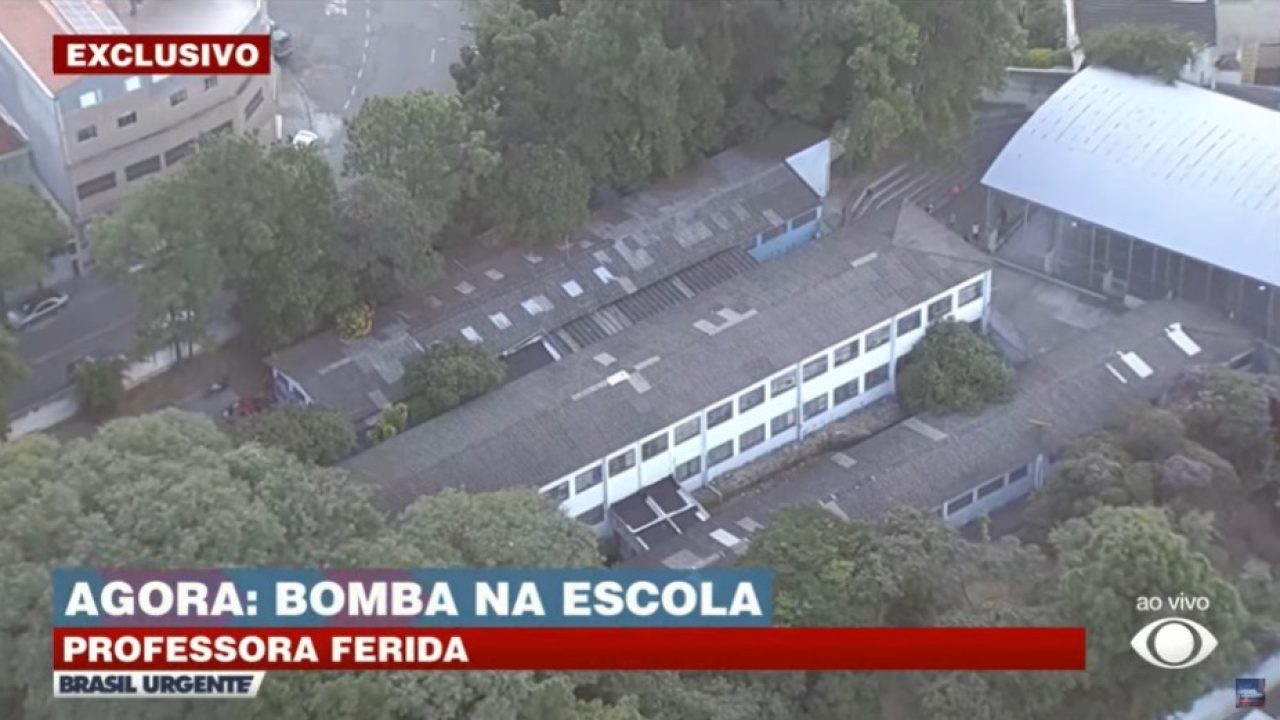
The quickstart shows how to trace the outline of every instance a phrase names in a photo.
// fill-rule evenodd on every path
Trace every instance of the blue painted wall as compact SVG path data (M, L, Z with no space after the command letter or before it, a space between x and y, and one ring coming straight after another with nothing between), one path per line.
M754 246L749 252L758 261L762 262L774 259L796 248L812 239L816 234L821 222L821 205L815 209L819 212L817 217L809 222L802 225L792 227L789 220L789 230L779 236L764 242L757 238Z

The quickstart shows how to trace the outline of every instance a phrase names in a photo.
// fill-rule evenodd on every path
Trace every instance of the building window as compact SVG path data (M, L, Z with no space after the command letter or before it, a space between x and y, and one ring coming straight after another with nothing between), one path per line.
M877 388L889 381L889 366L886 364L868 371L865 377L865 387L867 391Z
M796 409L791 409L784 413L773 418L771 422L771 437L775 437L781 433L786 431L796 425Z
M796 386L796 376L794 370L774 378L771 382L771 397L776 397L784 392L788 391Z
M897 319L897 334L901 336L920 328L922 323L920 310L916 310L901 316Z
M77 131L77 142L84 142L93 139L97 137L96 125L90 125Z
M971 505L973 501L973 493L969 492L948 502L945 507L945 513L949 516Z
M254 95L246 107L244 113L245 120L248 121L264 101L264 95L263 90L261 87Z
M859 393L859 379L857 378L851 381L839 386L834 389L834 404L839 405L857 397Z
M223 133L230 133L233 129L233 123L229 120L214 128L206 134L211 136Z
M81 94L78 99L80 108L85 109L96 105L99 103L100 99L98 91L94 90Z
M597 465L579 474L574 479L574 494L580 494L601 483L603 479L603 473L601 465Z
M979 499L987 497L1002 489L1006 478L1002 477L994 479L980 486L977 491L977 498Z
M641 452L642 460L648 460L664 452L668 449L668 437L665 432L661 435L653 438L649 440L642 445Z
M130 112L118 117L117 121L118 127L123 128L135 124L137 121L137 116L136 112Z
M1028 475L1028 466L1025 465L1018 468L1009 473L1009 484L1011 485L1025 479Z
M959 305L964 306L974 301L982 296L982 291L983 281L979 280L963 288L959 292Z
M766 427L762 424L741 435L739 439L739 452L743 452L762 443L765 439Z
M945 316L952 311L952 297L948 295L935 301L928 306L928 321L933 322Z
M733 441L729 440L708 451L707 462L708 467L712 467L729 459L734 455Z
M712 409L707 412L707 428L709 429L718 426L733 417L733 407L732 402L727 402Z
M834 365L838 367L858 357L860 350L860 340L856 339L849 343L836 349L834 355Z
M158 155L130 165L125 168L125 176L127 181L132 181L150 174L157 172L161 169L161 163L160 156Z
M761 234L759 242L762 244L770 241L786 233L788 227L784 224L770 229Z
M82 200L92 196L115 188L117 183L115 173L111 172L100 176L80 184L76 188L78 198Z
M686 441L699 435L701 428L701 417L695 417L675 427L673 434L676 446Z
M181 89L169 95L169 101L171 106L176 106L181 104L187 100L188 96L186 89Z
M124 83L125 91L130 92L141 89L141 79L137 76L133 76L125 79Z
M589 526L595 526L604 522L604 505L599 505L578 515L576 519L581 522Z
M825 412L828 408L828 398L825 393L822 395L812 399L804 403L803 410L803 418L807 421Z
M569 498L569 485L567 479L540 490L540 494L544 495L557 505Z
M739 413L744 413L763 403L765 398L764 386L759 386L743 394L739 398Z
M826 355L824 355L807 363L803 366L802 373L803 380L807 382L827 372L828 366L828 359Z
M218 76L208 76L204 78L204 90L207 91L211 90L218 85Z
M865 348L867 352L884 345L888 343L890 338L890 329L887 324L870 332L866 335Z
M675 480L679 482L697 475L701 472L701 458L696 457L686 462L677 465L673 474Z
M164 154L164 160L166 167L171 166L192 154L195 148L195 143L192 139L168 150Z
M635 454L633 450L629 450L610 459L608 465L609 476L614 477L622 473L631 468L635 465Z
M790 224L791 228L794 229L808 224L817 219L818 214L818 210L815 208L793 219Z

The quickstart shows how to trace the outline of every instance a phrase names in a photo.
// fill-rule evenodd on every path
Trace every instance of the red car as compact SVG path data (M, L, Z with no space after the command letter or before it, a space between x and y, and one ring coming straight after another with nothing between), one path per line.
M272 402L270 398L263 396L240 397L224 410L224 417L230 418L245 417L256 414L265 410L271 406Z

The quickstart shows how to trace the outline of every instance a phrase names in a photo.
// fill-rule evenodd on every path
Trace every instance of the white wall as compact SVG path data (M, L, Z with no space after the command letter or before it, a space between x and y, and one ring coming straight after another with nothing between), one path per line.
M898 336L897 321L911 310L889 317L819 352L797 358L795 364L784 367L741 388L737 392L661 430L655 431L540 488L545 495L567 482L569 496L559 504L561 511L574 518L604 503L612 504L673 473L677 466L693 458L701 458L701 472L681 482L687 491L707 484L718 477L788 443L793 442L894 392L894 363L911 351L926 333L928 307L940 299L951 297L952 312L935 319L951 318L965 323L983 320L990 300L990 271L959 284L912 308L921 314L922 327ZM574 492L573 478L597 464L602 464L607 476L607 460L629 450L635 453L637 465L581 493ZM827 358L827 371L774 396L771 386L774 379L792 372L799 378L803 365L823 356ZM700 434L672 448L674 428L693 417L701 417ZM641 461L641 445L664 432L668 435L668 449L647 461ZM726 402L733 402L733 417L708 430L706 413ZM738 452L741 435L764 424L766 441L743 452ZM709 469L707 463L710 450L725 442L732 442L735 452L731 458ZM803 420L802 405L825 394L829 409L807 421ZM765 402L739 413L741 396L762 385L765 389ZM860 394L835 406L834 389L858 378ZM774 437L770 422L790 410L796 412L797 424ZM858 356L836 367L833 352L855 340L860 344ZM868 392L865 375L882 366L887 367L891 379ZM890 330L890 342L868 351L866 337L887 325ZM982 282L982 292L971 302L959 306L959 291L975 282Z

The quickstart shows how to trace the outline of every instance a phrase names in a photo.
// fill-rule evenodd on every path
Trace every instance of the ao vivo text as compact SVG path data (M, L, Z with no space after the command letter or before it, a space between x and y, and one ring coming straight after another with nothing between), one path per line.
M214 74L237 75L267 74L271 73L271 48L269 35L57 35L53 36L53 73L58 74L91 75L158 74Z

